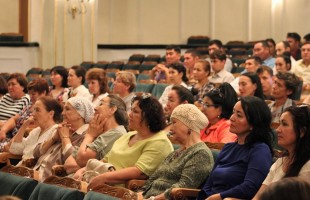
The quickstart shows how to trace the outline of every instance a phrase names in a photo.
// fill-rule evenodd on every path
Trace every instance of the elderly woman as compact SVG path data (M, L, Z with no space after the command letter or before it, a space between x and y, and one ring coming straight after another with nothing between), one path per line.
M65 164L65 168L68 174L74 173L78 169L85 166L88 160L92 158L95 158L99 160L103 159L106 154L111 150L112 146L116 140L127 132L125 128L128 124L128 116L126 110L126 106L120 97L111 94L102 99L100 105L95 108L95 114L94 118L90 121L89 126L83 141L78 150L76 156L71 156L66 160Z
M228 197L242 199L249 199L253 198L265 178L272 163L272 149L271 145L272 141L272 131L270 127L271 119L271 115L267 105L262 99L251 96L247 97L241 97L234 107L233 113L230 119L231 123L229 131L237 135L237 142L229 143L226 144L219 154L211 173L206 183L200 193L197 199L217 200L221 200Z
M262 88L261 81L259 77L256 73L252 72L247 72L245 73L240 75L239 80L239 96L243 97L248 96L254 96L264 99L264 96Z
M234 134L229 131L230 127L230 123L229 119L231 116L233 111L233 107L236 103L238 98L236 93L230 84L224 83L219 86L219 88L215 88L205 94L202 103L201 101L202 107L202 111L207 117L209 121L209 125L205 127L201 130L200 135L201 140L207 142L218 143L222 143L235 142L237 138L235 134Z
M24 75L20 73L14 73L9 76L9 77L7 81L8 83L8 93L4 95L0 101L0 120L7 120L19 113L24 108L30 104L30 98L28 94L27 85L28 84L25 75ZM0 140L1 140L5 139L4 135L0 135Z
M168 94L171 89L174 85L181 85L185 87L187 87L188 77L187 79L186 73L186 69L182 63L173 63L168 66L169 72L169 78L171 85L167 86L164 91L162 95L159 99L159 101L163 106L164 107L166 106L168 99Z
M64 122L61 126L60 124L58 130L54 135L44 142L37 145L34 151L34 157L39 159L34 168L35 170L39 170L39 175L41 180L43 180L52 174L51 171L52 166L57 165L63 165L66 159L71 155L73 151L79 147L84 138L85 133L88 127L88 124L92 117L93 117L94 111L92 104L88 99L80 97L72 97L65 103L64 108L62 113Z
M5 122L1 128L0 133L0 135L4 135L6 137L5 141L1 142L0 145L0 150L7 151L8 151L8 149L5 145L9 142L12 137L16 135L17 132L22 125L25 120L29 117L31 113L31 109L33 105L39 97L42 97L47 95L49 91L49 87L47 82L46 80L42 78L38 78L31 81L28 85L28 90L31 102L31 103L26 106L18 113ZM32 127L33 128L37 126Z
M280 72L276 75L275 75L271 93L271 95L274 100L274 102L273 102L268 105L271 111L272 115L272 122L280 123L280 117L283 112L286 108L295 104L291 98L295 93L296 92L299 85L300 81L296 75L292 73L286 72Z
M69 98L77 96L86 98L90 98L91 95L90 94L88 89L83 85L85 81L85 77L86 71L83 66L72 66L69 70L68 76L67 81L68 79L68 85L70 88L66 90L64 94L63 95L63 102L66 102Z
M127 112L129 112L131 109L131 101L135 94L133 92L136 86L136 78L134 74L130 72L123 71L119 71L121 72L116 73L116 78L113 84L113 93L115 93L119 95L125 103L126 105Z
M200 140L199 135L200 130L208 124L208 119L204 115L195 105L189 104L182 104L175 108L171 116L172 125L171 130L171 134L174 140L181 145L179 149L169 154L167 157L150 177L142 188L143 192L143 197L146 198L159 200L170 199L170 193L173 188L197 188L205 181L205 177L208 177L213 166L213 157L209 148ZM196 164L198 163L204 163L202 164Z
M51 137L57 131L58 125L62 120L62 116L61 115L62 111L62 107L56 100L51 97L42 97L37 100L33 106L32 111L33 109L32 115L28 119L24 121L23 125L20 128L17 133L12 139L9 144L10 148L9 147L9 152L16 155L22 155L22 160L19 164L22 164L22 161L27 159L33 158L33 151L37 143L41 143L45 141ZM38 127L32 130L26 138L25 135L26 130L30 123L35 123Z
M109 91L108 87L107 78L104 70L99 68L95 68L88 70L86 74L86 78L88 86L89 92L92 94L91 99L91 100L95 107L99 106L102 99L107 96Z
M133 98L132 109L129 115L129 128L134 131L128 133L119 138L114 144L110 152L105 157L105 161L112 164L115 168L115 171L102 174L92 179L88 187L90 189L95 187L104 183L111 184L122 184L131 179L147 179L147 177L151 176L160 163L173 151L172 145L166 135L166 131L161 131L165 126L165 119L162 107L156 98L146 94L141 95L143 96L137 96Z
M310 120L310 109L308 105L302 105L300 106L291 106L285 109L281 116L280 120L280 124L276 131L278 136L278 145L285 149L286 153L284 157L280 158L273 164L267 177L263 183L259 191L255 197L256 198L272 183L280 181L286 177L293 177L298 176L299 178L303 178L309 182L310 172L310 126L309 128Z
M51 74L50 77L52 84L52 88L50 92L50 94L52 97L60 102L62 102L62 97L65 91L65 90L68 86L67 80L68 76L68 72L66 68L62 66L54 66L50 71Z

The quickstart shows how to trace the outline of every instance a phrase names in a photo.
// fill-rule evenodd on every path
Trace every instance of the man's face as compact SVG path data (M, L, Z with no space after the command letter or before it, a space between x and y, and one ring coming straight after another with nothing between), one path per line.
M270 96L271 92L271 90L273 82L272 77L267 71L263 71L263 73L259 74L258 75L260 79L261 82L264 95L269 96Z
M287 41L290 45L290 48L293 50L297 50L299 47L299 42L294 39L294 38L289 37L288 36Z
M269 48L263 46L262 43L258 42L260 43L256 43L254 46L253 53L254 56L257 56L263 60L266 60L270 55L270 53Z
M259 66L255 61L254 59L249 59L245 61L245 68L247 71L248 72L256 72L256 70L257 70Z
M301 56L303 60L305 60L309 62L310 60L310 44L306 44L302 46L301 51Z
M284 52L290 52L290 49L288 48L285 49L285 47L283 43L284 42L280 42L276 44L276 55L283 55Z
M194 56L190 53L185 53L184 56L184 64L186 68L191 69L194 67L195 63L198 59L198 58L197 56L193 57Z
M209 55L210 55L216 50L220 50L220 49L217 45L213 44L208 47Z
M177 62L181 61L180 60L181 55L178 53L173 49L167 49L166 52L166 62L169 64Z
M224 70L225 61L226 60L222 61L218 59L216 57L215 59L211 59L211 66L214 72L217 73L221 71L223 68Z

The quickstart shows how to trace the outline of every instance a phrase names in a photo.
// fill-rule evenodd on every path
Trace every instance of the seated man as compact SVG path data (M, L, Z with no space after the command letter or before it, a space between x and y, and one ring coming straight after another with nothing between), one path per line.
M186 68L187 72L187 76L189 80L189 83L194 83L196 82L194 78L193 71L194 71L194 67L195 63L199 60L199 56L200 56L198 52L194 49L188 49L184 54L184 65Z
M299 34L295 32L291 32L293 33L287 33L287 42L289 43L290 47L290 52L292 56L293 56L295 60L300 60L301 58L301 52L300 48L301 38Z
M272 86L273 82L273 71L270 67L266 66L262 66L258 68L256 72L258 75L260 79L263 91L265 101L266 100L272 100L271 93Z
M211 66L213 71L210 77L209 76L209 81L212 83L220 83L227 82L229 83L233 81L234 80L234 76L229 72L225 70L224 66L225 66L226 59L226 55L223 51L217 50L216 50L210 55L211 61Z
M268 43L265 41L260 41L262 42L258 42L254 45L253 54L254 56L258 56L263 62L262 64L267 66L273 68L275 64L275 58L272 57Z
M151 74L151 79L153 79L157 82L164 82L169 83L169 75L168 68L167 66L171 64L176 62L180 62L181 54L181 48L178 46L170 45L166 47L166 61L167 62L158 64L152 69Z
M220 40L214 39L216 40L211 40L208 45L208 47L209 55L210 55L216 50L220 50L224 52L225 52L224 49L222 42ZM226 71L231 72L233 65L231 60L227 57L226 58L225 65L224 67ZM211 64L211 60L209 59L206 60L209 61Z

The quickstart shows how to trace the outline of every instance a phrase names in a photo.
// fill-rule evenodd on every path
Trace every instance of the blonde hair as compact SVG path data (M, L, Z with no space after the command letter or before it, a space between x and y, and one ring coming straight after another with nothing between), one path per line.
M131 92L135 89L136 85L136 78L134 74L130 72L125 71L121 71L116 73L116 78L120 78L122 82L126 85L130 86L129 88L129 92Z

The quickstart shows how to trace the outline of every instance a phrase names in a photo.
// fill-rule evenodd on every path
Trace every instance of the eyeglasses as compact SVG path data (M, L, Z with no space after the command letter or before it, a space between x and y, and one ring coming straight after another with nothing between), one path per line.
M217 107L220 105L216 104L214 104L204 103L201 99L199 102L201 105L203 109L204 109L212 107Z

